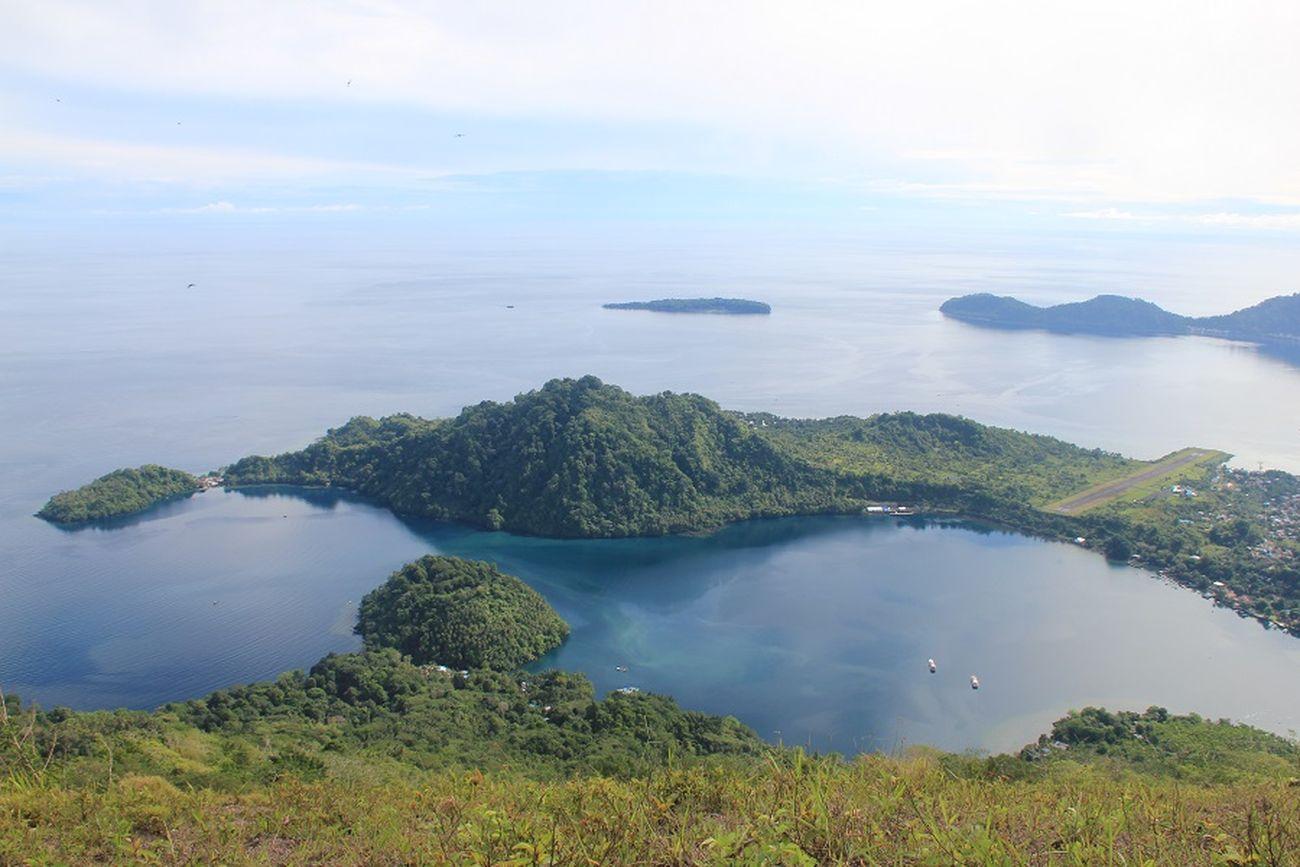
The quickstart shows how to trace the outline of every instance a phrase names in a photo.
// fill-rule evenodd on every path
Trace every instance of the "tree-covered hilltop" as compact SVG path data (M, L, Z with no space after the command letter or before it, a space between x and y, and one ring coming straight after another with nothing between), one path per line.
M1115 456L952 417L899 414L867 420L795 423L768 416L732 414L699 395L665 393L639 398L590 376L577 380L555 380L508 403L487 402L466 409L454 419L429 422L409 416L356 419L300 452L241 460L225 471L228 484L281 483L342 486L360 491L404 514L458 520L493 529L558 537L605 537L695 531L746 518L862 510L869 502L902 500L939 509L977 511L979 504L997 497L1010 501L1055 498L1064 484L1096 480L1134 465Z
M362 598L356 630L368 648L394 648L417 664L438 664L456 669L486 668L512 670L535 660L562 643L569 633L568 626L539 594L517 578L504 573L490 563L428 555L395 571L386 582Z
M638 398L593 377L553 381L508 403L483 402L449 420L430 422L407 416L356 419L300 452L241 460L227 469L226 481L236 485L275 483L334 485L358 490L403 514L463 521L481 527L557 537L602 537L661 534L712 527L743 518L834 510L850 502L836 490L833 475L788 457L739 419L703 397L668 393Z
M186 472L150 464L132 469L120 469L103 476L75 490L62 492L52 497L36 515L54 523L77 523L127 515L144 509L168 498L192 493L199 488L198 478Z
M606 309L625 310L644 310L653 312L719 314L730 315L766 315L771 313L771 307L766 303L747 299L714 297L715 298L672 298L647 301L613 302L601 305Z

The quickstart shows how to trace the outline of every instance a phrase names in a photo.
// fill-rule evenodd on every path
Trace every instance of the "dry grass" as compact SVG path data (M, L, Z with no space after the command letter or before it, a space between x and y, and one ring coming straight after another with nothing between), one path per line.
M776 755L748 768L701 767L661 771L641 780L594 778L545 783L498 775L435 773L413 783L366 785L288 780L238 793L182 790L157 777L130 777L90 789L31 785L0 790L0 863L454 864L1296 864L1300 845L1300 788L1283 781L1224 786L1193 785L1065 764L1032 782L957 777L933 756L864 757L851 764Z

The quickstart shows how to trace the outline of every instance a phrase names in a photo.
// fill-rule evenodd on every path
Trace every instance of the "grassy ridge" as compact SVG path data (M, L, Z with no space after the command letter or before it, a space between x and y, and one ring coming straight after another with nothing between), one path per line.
M1294 864L1300 845L1300 789L1283 779L1258 778L1222 786L1132 772L1119 764L1057 763L1030 778L995 773L988 761L926 752L903 757L864 756L851 763L773 751L759 761L666 766L636 778L583 777L549 781L530 780L508 772L391 772L338 756L327 777L311 780L289 771L269 781L234 789L176 785L164 774L100 773L77 785L46 781L0 785L0 862L273 863L681 864L1004 863ZM175 739L165 748L181 762L201 746Z

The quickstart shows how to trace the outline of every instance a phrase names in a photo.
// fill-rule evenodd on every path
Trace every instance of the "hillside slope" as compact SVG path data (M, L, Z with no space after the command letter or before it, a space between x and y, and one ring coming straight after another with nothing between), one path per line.
M548 730L501 715L495 729L433 727L413 695L410 724L394 729L391 715L368 719L365 704L339 703L335 715L295 727L275 717L282 700L264 691L250 722L197 728L172 713L26 715L11 701L0 717L0 863L337 864L475 863L484 864L915 864L992 863L1293 864L1300 849L1300 792L1296 744L1252 729L1162 713L1117 715L1093 709L1065 718L1032 754L983 758L918 750L902 757L864 755L849 762L782 748L694 757L682 752L670 719L650 697L616 696L587 716L592 735L572 744L581 755L561 774L500 763L494 744L545 742ZM603 756L638 756L633 773L602 773ZM469 685L464 710L489 706L477 686ZM331 678L313 675L314 689L331 690Z
M886 415L865 421L795 422L761 414L743 417L697 395L666 393L639 398L593 377L553 381L508 403L481 403L448 420L431 422L406 416L355 419L298 453L241 459L226 470L227 483L238 485L277 483L342 486L358 490L404 514L458 520L487 528L558 537L651 535L706 529L743 518L857 510L877 500L904 500L952 510L972 509L994 497L1048 502L1066 488L1129 470L1135 462L1047 438L992 428L950 416Z
M589 376L576 380L555 380L508 403L483 402L444 422L428 422L407 416L384 419L355 419L301 452L241 460L227 469L226 480L235 485L277 483L338 485L360 491L404 514L459 520L489 528L560 537L649 535L696 529L748 517L832 509L837 498L832 475L790 459L717 404L696 395L662 394L638 398Z

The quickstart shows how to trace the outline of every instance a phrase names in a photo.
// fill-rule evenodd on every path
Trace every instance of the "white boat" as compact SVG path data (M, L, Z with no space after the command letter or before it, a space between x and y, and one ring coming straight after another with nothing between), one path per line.
M978 679L975 675L971 675L970 681L971 683L971 687L973 690L977 690L981 687Z
M935 660L931 657L928 661L928 666L930 673L935 673L937 670L937 666Z

